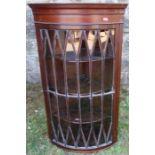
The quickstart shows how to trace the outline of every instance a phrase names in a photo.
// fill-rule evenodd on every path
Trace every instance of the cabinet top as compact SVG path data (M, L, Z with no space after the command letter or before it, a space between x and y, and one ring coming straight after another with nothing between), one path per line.
M34 18L35 23L50 24L50 23L55 24L104 24L114 24L123 23L123 18L126 6L128 5L124 3L75 3L32 3L28 5L31 7L31 8L33 12Z
M49 9L125 9L127 7L127 3L30 3L28 4L32 9L36 9L34 8L39 9L39 8L42 9L46 9L44 8Z

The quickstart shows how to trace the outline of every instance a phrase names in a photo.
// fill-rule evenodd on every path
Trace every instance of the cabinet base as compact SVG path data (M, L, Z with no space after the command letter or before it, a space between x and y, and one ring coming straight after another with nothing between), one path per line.
M108 149L109 148L115 144L117 143L117 141L113 142L110 142L106 144L99 145L98 147L94 146L88 146L87 148L83 147L79 147L75 148L74 146L68 146L66 145L65 147L63 143L59 143L54 141L51 141L52 143L53 144L60 148L61 149L62 149L67 152L83 153L93 153L98 152L102 150Z

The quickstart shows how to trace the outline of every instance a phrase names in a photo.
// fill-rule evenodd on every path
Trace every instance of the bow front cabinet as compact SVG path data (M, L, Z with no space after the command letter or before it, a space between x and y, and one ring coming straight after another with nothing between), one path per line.
M118 125L119 94L120 92L120 75L121 61L123 26L124 13L127 4L73 4L52 4L29 4L33 12L39 56L42 86L44 94L48 128L48 132L51 142L64 149L83 152L90 152L109 147L117 141Z

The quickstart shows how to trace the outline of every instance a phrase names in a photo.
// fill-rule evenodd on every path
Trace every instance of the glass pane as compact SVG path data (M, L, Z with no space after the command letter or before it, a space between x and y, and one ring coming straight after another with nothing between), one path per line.
M112 59L107 59L105 60L105 64L104 79L104 88L105 92L111 91L113 82L113 64L114 60Z
M81 33L79 30L70 30L66 31L66 46L65 50L66 54L67 62L75 62L76 57L76 53L78 53L80 43L80 39Z
M101 76L101 61L96 61L92 62L92 92L95 93L100 93L101 91L101 79L102 81Z
M70 117L70 121L75 123L79 123L80 120L79 115L78 101L78 99L76 98L69 98L69 109Z
M85 122L90 123L91 122L90 117L91 119L90 108L90 102L89 98L82 98L80 102L81 102L81 110L82 118L82 122Z
M93 112L94 120L96 121L100 121L101 119L101 97L100 96L98 97L93 97Z
M93 45L95 41L95 31L93 30L89 30L87 33L87 39L89 51L92 51L93 49Z
M77 75L76 70L76 64L74 63L67 62L67 75L68 89L69 94L73 94L77 93L77 78L76 80Z
M80 91L83 95L84 93L87 94L89 93L90 84L89 71L89 63L87 62L82 62L82 64L81 62L79 66L80 70L80 76L79 74L80 82Z
M59 93L64 93L65 91L64 75L63 62L63 61L59 59L56 59L55 63L56 71L55 69L56 73L57 88Z
M100 43L101 41L100 40L100 36L98 36L99 34L98 33L100 32L96 31L95 32L95 40L93 44L95 45L93 45L94 47L93 52L92 50L93 54L92 52L93 57L98 58L102 57L101 56L101 49L102 51Z
M109 129L112 122L112 109L113 99L112 101L113 95L107 95L105 96L104 97L104 102L103 106L104 116L104 124L103 122L104 126L104 128L107 135L108 133L110 129Z
M53 69L52 60L52 56L50 52L49 47L47 42L45 42L44 47L45 45L44 49L45 47L45 53L46 67L46 72L48 80L48 83L49 89L54 91L55 89L54 81L53 74Z
M105 56L105 60L103 69L105 69L101 72L103 72L104 84L103 82L104 91L107 92L112 90L113 82L113 75L114 77L113 73L114 67L113 69L114 65L114 53L115 55L114 47L115 47L114 43L115 31L113 29L109 29L111 30L101 31L100 36L101 36L101 40L104 51Z

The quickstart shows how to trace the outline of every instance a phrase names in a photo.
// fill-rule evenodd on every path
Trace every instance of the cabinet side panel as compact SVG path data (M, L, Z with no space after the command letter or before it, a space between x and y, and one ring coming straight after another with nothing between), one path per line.
M40 25L36 24L35 26L36 30L36 36L37 40L38 52L39 57L40 69L41 76L42 86L43 91L44 95L45 104L46 114L47 120L48 130L48 134L51 139L52 134L51 131L52 131L51 120L51 108L49 98L49 94L44 90L48 90L48 83L46 71L46 63L44 58L44 54L43 43L41 38L40 27L41 29Z
M117 140L118 131L118 127L119 111L119 105L120 89L120 82L121 76L120 78L121 72L121 63L122 47L122 42L123 28L123 24L119 24L119 26L118 24L116 30L115 47L115 55L116 53L115 65L114 82L114 86L115 92L114 97L113 114L113 141L116 142Z

